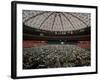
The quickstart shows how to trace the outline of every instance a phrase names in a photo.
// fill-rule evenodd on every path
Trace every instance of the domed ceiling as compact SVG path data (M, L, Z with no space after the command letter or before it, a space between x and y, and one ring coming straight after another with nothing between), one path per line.
M32 28L35 28L43 30L56 31L69 31L78 30L88 27L92 26L89 24L91 24L90 20L91 22L91 14L89 13L81 13L65 12L59 12L43 11L39 11L27 10L23 10L23 23L28 26Z

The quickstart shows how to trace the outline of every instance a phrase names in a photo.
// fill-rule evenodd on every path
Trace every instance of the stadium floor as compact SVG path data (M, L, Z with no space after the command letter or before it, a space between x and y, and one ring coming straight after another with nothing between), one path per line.
M75 45L69 44L45 44L47 45L42 45L29 48L23 48L23 69L33 69L48 68L54 68L69 67L75 67L86 66L90 66L91 60L90 56L91 56L90 50L88 49L81 48Z

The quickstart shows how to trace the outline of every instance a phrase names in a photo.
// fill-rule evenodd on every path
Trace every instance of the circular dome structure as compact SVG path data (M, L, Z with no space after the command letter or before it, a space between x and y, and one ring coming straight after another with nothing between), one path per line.
M39 11L27 10L23 10L23 21L24 25L29 26L29 27L43 30L52 31L71 31L83 29L87 27L89 27L91 26L90 23L91 25L90 20L90 15L91 17L90 13L81 13L65 12L60 12L44 11Z

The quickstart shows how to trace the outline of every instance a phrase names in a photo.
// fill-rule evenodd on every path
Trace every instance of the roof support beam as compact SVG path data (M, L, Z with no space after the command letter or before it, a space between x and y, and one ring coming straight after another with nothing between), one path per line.
M39 30L46 21L47 19L48 21L48 18L55 12L53 12L47 16L40 25L39 28Z
M70 23L74 29L75 29L75 28L73 24L69 18L63 13L62 14Z
M84 24L86 25L87 28L89 26L80 18L70 13L66 13L76 18Z
M60 20L62 27L63 31L64 29L62 18L60 13L59 15Z
M52 31L53 29L56 18L57 15L55 13L53 23L51 29Z
M38 14L37 14L30 17L23 22L25 23L31 19L32 19L40 15L42 15L47 12L43 12Z

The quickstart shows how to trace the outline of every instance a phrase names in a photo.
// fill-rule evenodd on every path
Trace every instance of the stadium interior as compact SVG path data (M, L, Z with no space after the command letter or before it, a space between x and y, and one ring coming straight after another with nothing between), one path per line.
M31 69L50 68L69 67L75 67L86 66L90 66L91 64L90 59L91 61L91 52L90 54L91 46L91 23L90 21L91 17L90 13L79 13L65 12L61 12L43 11L37 11L27 10L23 10L23 69Z

